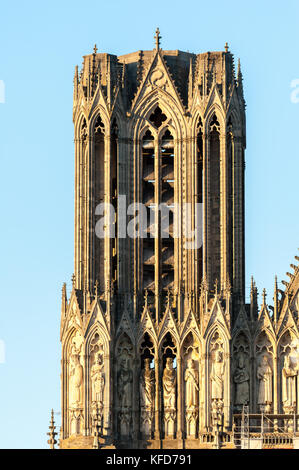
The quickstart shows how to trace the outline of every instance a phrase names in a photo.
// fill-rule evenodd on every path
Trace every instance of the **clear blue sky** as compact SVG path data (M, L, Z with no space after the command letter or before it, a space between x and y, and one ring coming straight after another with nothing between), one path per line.
M1 207L1 268L0 339L5 342L6 352L5 364L0 364L0 448L37 448L46 447L50 408L60 411L60 350L59 335L61 284L67 280L69 291L73 265L73 193L74 161L72 111L72 87L74 66L82 62L81 55L90 53L96 42L100 51L123 54L142 49L152 49L155 29L159 25L164 49L188 50L195 53L223 49L227 40L236 58L241 58L247 107L246 202L246 257L247 287L251 274L255 276L260 292L264 286L269 290L268 303L272 302L274 274L283 280L299 244L298 200L299 192L299 161L298 154L299 104L291 101L291 81L299 78L298 1L250 1L153 0L149 3L126 0L98 1L22 1L4 2L1 7L0 52L0 78L5 84L5 103L0 103Z

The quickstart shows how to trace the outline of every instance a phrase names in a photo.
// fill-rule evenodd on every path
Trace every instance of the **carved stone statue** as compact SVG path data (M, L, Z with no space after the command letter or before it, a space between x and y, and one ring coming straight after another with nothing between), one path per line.
M243 405L249 403L249 374L246 367L244 356L243 352L240 352L237 359L237 367L234 373L233 379L236 385L235 390L235 406L238 408L242 408Z
M223 398L223 384L224 368L224 364L222 358L222 354L220 350L216 351L215 359L212 364L211 373L211 399L214 400L212 399L222 400Z
M69 403L71 408L82 408L82 395L83 373L83 367L80 362L80 357L78 351L73 347L71 358L70 372L69 387L69 391L70 401Z
M186 405L187 409L190 408L196 408L198 405L199 380L198 379L199 374L195 367L194 360L190 358L187 363L187 367L185 371L184 379L186 383Z
M260 363L257 370L257 377L259 381L258 404L260 407L261 411L266 411L266 412L270 411L272 402L272 375L273 375L271 366L270 366L268 358L266 354L264 354L261 359Z
M166 364L163 375L163 393L164 405L164 409L175 409L176 387L176 372L173 366L173 359L169 357L166 360Z
M296 386L298 371L298 364L294 356L291 351L288 355L285 356L284 361L284 366L282 370L282 400L285 413L290 413L294 412L296 405L297 399Z
M103 370L103 361L101 353L97 353L95 357L95 361L91 368L91 372L92 396L92 402L103 406L103 395L104 391L105 381Z
M141 430L144 436L150 437L153 427L154 406L155 388L155 377L154 370L150 368L150 359L145 357L144 364L144 368L141 372L140 383L140 404L141 408L140 412L141 426Z
M132 404L132 390L133 374L130 368L129 359L128 357L122 357L120 365L120 369L118 372L117 380L119 404L121 410L123 411L129 408L131 408Z
M150 368L150 359L146 358L144 361L144 368L141 373L140 382L140 397L141 407L149 408L153 408L154 404L155 386L155 379L154 370Z

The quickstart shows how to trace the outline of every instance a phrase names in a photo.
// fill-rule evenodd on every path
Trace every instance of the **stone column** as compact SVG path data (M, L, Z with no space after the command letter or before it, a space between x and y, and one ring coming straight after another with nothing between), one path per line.
M94 283L94 240L95 236L94 213L94 141L94 137L89 135L88 144L86 151L85 174L85 225L86 229L85 234L85 266L84 287L89 291L93 291Z
M61 386L61 392L62 414L61 421L62 425L62 439L64 439L68 437L68 398L69 394L68 393L68 370L69 360L67 359L63 359L61 360L62 370L62 374L61 379L62 377Z
M113 371L111 365L113 365L113 357L111 353L106 353L104 356L104 365L105 379L104 398L104 402L103 415L104 413L103 422L103 426L106 431L108 437L113 436L113 414L112 410L115 405L115 402L113 402Z
M105 182L104 188L105 198L105 204L111 204L111 137L109 134L105 134L104 139L104 160ZM104 253L105 267L104 265L105 279L105 288L107 288L107 285L111 286L111 241L109 233L111 226L112 221L111 219L111 215L108 211L107 218L105 224L106 225L105 234L104 244L105 248Z
M133 363L133 386L132 409L132 432L133 442L136 444L138 437L140 425L139 406L139 384L140 362L141 361L136 358L134 358Z
M156 352L154 360L155 366L155 440L161 440L161 414L160 416L161 410L160 412L161 406L161 400L160 379L160 375L159 360L158 355Z
M274 354L273 357L273 412L274 414L278 414L279 403L278 399L279 395L279 391L278 389L279 385L278 374L278 361L277 354Z
M231 398L230 394L231 388L231 379L230 381L231 375L230 365L231 363L231 356L229 352L225 353L224 352L223 358L224 362L223 387L223 401L224 405L223 414L223 422L225 432L230 426L230 422Z
M156 231L154 240L155 252L155 301L156 317L156 321L158 324L160 313L160 303L161 281L160 275L161 269L161 230L160 215L158 209L160 203L161 189L161 166L159 150L159 143L156 137L155 142L155 161L154 165L155 181L154 197L155 205L155 221Z
M221 243L220 277L220 288L225 289L226 285L228 269L228 218L227 214L228 202L228 190L227 179L228 171L227 146L225 130L222 131L225 132L220 135L220 204L220 228L221 232L220 236L221 238L220 245Z
M183 394L182 370L182 361L181 357L177 357L176 359L177 363L177 439L183 439L184 421Z
M203 134L203 277L206 278L208 285L210 284L210 272L209 249L209 228L210 224L209 215L209 200L210 186L209 182L210 152L210 147L209 138L208 134Z
M83 176L84 170L84 141L80 139L75 139L75 230L74 237L75 241L74 246L75 244L74 263L75 286L78 290L82 288L82 238L83 234L82 227L82 206L84 198Z
M244 287L243 283L245 266L244 265L244 248L243 244L244 236L243 230L244 228L243 197L243 193L244 189L243 184L243 177L244 167L241 137L235 136L233 140L233 160L232 164L233 172L233 242L234 249L233 254L233 263L234 291L240 293L240 295L244 297L244 293L243 291Z
M83 366L83 395L82 399L83 409L83 435L86 436L90 435L91 424L90 417L90 410L91 412L90 401L91 401L89 392L90 388L90 358L88 354L82 354Z

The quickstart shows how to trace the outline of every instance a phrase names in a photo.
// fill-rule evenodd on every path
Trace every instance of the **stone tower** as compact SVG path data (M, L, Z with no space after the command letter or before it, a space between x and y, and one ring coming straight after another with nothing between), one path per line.
M118 57L97 51L85 56L81 72L75 71L73 117L75 132L75 261L72 293L68 300L63 286L61 322L62 360L62 424L61 447L95 447L99 446L173 448L210 446L220 432L230 441L233 417L247 403L253 411L279 411L279 392L281 368L273 363L274 352L270 342L279 337L278 318L284 303L276 297L275 316L270 315L264 298L262 309L258 314L257 290L253 282L250 305L245 305L244 226L244 152L246 143L245 108L240 63L235 73L234 59L226 44L224 51L195 54L175 50L165 51L160 48L160 35L157 29L154 50L136 52ZM276 408L264 397L264 404L259 401L260 393L258 372L260 357L265 356L272 373L271 391ZM297 334L289 332L286 341L292 342Z

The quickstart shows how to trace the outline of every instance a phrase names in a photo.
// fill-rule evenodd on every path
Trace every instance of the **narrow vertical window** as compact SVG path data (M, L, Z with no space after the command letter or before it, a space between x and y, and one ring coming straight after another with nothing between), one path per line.
M149 130L145 134L142 140L142 199L143 203L146 207L147 215L147 236L142 240L143 244L143 288L146 289L153 294L155 289L154 283L155 275L155 247L153 235L155 227L151 223L154 219L154 205L155 199L154 195L155 191L155 161L154 138Z
M215 280L220 278L220 256L221 252L220 231L220 126L215 114L214 114L210 124L210 132L209 136L210 144L209 180L209 184L210 226L209 240L210 246L209 254L211 265L211 281L214 285Z
M196 157L197 159L197 203L202 205L203 201L203 125L200 117L197 127L197 153ZM202 280L203 272L203 246L198 248L197 263L199 264L197 265L198 275L198 285L200 285ZM197 229L202 230L202 227L197 227Z

